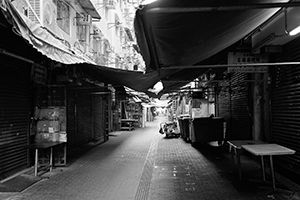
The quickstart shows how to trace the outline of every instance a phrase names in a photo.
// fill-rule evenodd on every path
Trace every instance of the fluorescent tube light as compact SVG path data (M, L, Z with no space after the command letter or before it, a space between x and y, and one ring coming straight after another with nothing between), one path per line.
M298 34L299 32L300 34L300 26L297 27L291 31L289 33L290 36L293 36Z

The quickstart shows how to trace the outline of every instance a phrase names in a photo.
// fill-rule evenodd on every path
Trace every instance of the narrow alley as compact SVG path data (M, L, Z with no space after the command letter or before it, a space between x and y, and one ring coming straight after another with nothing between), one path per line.
M226 146L220 147L212 145L203 145L195 147L180 138L167 138L158 132L160 123L166 120L166 117L159 116L152 122L147 123L146 128L139 128L132 131L123 131L112 133L108 142L92 146L78 151L70 158L66 167L56 167L54 171L43 174L43 178L21 192L9 193L0 193L0 199L7 200L128 200L180 200L184 199L191 200L215 200L272 199L299 199L298 195L300 190L298 186L276 174L278 185L294 191L290 194L278 192L268 195L268 189L262 189L249 180L253 178L260 179L260 166L253 159L246 156L242 157L243 180L239 180L237 172L233 169L230 155Z

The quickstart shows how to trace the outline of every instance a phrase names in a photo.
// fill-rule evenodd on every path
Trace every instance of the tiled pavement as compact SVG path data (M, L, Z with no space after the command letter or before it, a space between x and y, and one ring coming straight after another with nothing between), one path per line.
M278 199L300 199L298 195L300 191L299 186L276 174L276 177L280 180L279 184L294 191L293 195L282 193L267 194L268 190L257 187L256 183L249 181L249 178L260 178L260 167L254 159L246 155L242 156L243 172L243 180L239 180L237 174L232 168L230 156L226 147L218 147L210 145L204 145L193 147L180 138L166 138L158 132L159 123L167 119L159 117L153 122L148 122L146 128L141 128L131 131L125 131L116 136L111 136L108 142L81 150L73 156L75 158L67 167L57 168L53 172L44 174L45 178L20 193L0 193L0 199L11 200L180 200L184 199L189 200L216 200Z

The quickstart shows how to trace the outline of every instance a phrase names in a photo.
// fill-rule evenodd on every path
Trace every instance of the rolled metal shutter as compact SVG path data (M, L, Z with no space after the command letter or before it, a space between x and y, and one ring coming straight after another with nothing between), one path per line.
M76 146L79 146L85 144L89 142L93 139L92 126L92 94L93 90L89 89L82 89L78 88L78 90L76 90L75 102L76 110L75 120L76 124L75 123L76 129L76 133L75 140ZM90 85L83 85L83 87L90 87Z
M106 104L104 98L101 96L97 95L93 97L93 123L94 135L94 139L100 141L105 141L106 139L107 120L106 115L107 117L106 110Z
M251 139L252 135L252 124L251 120L252 104L251 95L249 95L250 89L251 91L250 83L246 81L249 75L246 73L232 73L229 75L230 79L229 81L225 81L221 85L221 90L219 94L219 109L220 117L224 117L227 123L227 139Z
M67 87L66 97L67 117L67 137L68 149L72 149L76 147L76 128L75 123L76 125L76 121L75 98L75 91L74 87Z
M231 122L230 124L231 108L230 86L230 82L228 81L221 81L219 85L217 89L218 89L218 98L216 98L216 106L218 106L217 112L220 117L223 117L226 123L226 132L225 139L228 140L232 138L230 130Z
M300 148L299 142L300 140L300 80L300 66L282 66L280 67L271 67L272 86L271 99L271 117L272 121L271 125L272 135L272 142L279 144L292 149L296 151L296 155L282 156L276 157L275 164L296 173L299 177L300 173L300 154L299 156ZM298 47L288 52L288 54L290 61L299 61L299 53L297 55L295 51L300 52L300 47ZM284 58L289 58L284 56L283 56Z
M1 65L0 70L0 179L6 178L16 172L27 167L27 150L23 147L28 143L29 133L29 109L30 103L29 99L30 85L30 76L31 64L14 58L5 56L0 54Z
M247 82L248 78L249 75L246 73L235 73L232 75L231 92L232 90L231 97L231 112L232 134L235 140L236 139L252 139L252 124L251 120L252 112L252 95L248 95L251 90L250 84L251 83Z

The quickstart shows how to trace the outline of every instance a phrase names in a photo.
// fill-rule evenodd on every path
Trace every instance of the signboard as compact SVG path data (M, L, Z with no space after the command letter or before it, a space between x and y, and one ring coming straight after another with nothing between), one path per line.
M255 64L262 63L267 61L265 58L260 55L253 54L245 52L229 52L228 55L228 64L235 64L238 66L234 66L228 67L228 72L230 73L234 72L249 73L267 73L268 71L268 66L242 66L244 65L251 64Z
M234 72L251 73L267 73L268 71L268 67L266 66L238 66L236 67L228 67L228 70L226 70L230 73Z

